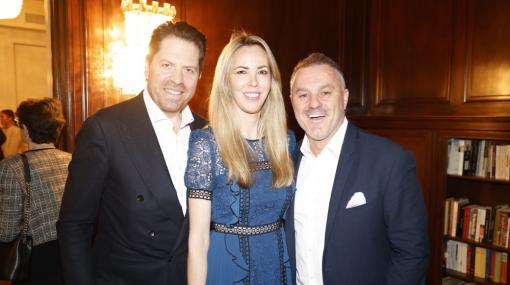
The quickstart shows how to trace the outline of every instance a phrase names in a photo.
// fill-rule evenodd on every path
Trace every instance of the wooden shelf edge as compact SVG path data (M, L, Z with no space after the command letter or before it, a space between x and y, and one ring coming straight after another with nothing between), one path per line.
M453 240L466 243L472 245L498 251L503 252L509 253L510 255L510 248L506 248L482 243L475 242L470 240L466 240L461 238L448 236L444 236L445 239Z
M510 181L506 180L493 179L481 177L471 176L467 176L455 175L447 174L447 176L448 178L459 179L475 181L492 183L509 184L510 184Z
M502 283L497 283L490 280L476 277L460 272L454 270L443 268L444 271L446 275L466 281L470 282L474 282L478 284L489 285L505 285Z

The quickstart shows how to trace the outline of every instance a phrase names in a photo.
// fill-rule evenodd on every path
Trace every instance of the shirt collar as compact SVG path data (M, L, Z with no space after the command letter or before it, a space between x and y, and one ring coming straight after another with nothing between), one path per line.
M341 125L328 143L324 148L319 154L320 155L326 152L328 152L333 155L339 157L347 129L348 121L345 117ZM313 153L310 148L310 142L306 134L305 135L300 150L304 156L309 157L316 157Z
M169 120L165 113L158 107L149 94L146 87L143 92L143 99L148 112L151 123L157 123L163 121L168 121L171 125L173 122ZM194 117L188 105L181 111L181 129L192 123L194 121Z

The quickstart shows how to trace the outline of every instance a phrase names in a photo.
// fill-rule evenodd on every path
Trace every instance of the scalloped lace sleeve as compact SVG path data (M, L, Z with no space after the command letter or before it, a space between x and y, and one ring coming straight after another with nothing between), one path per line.
M204 130L198 130L191 133L190 137L187 168L185 174L185 184L188 190L188 198L211 200L212 196L212 155L211 138L210 134Z

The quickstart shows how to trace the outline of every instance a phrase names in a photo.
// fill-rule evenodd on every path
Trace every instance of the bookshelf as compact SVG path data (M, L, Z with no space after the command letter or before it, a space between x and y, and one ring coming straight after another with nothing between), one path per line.
M510 256L510 242L504 242L509 238L507 233L503 233L510 225L510 220L506 210L505 204L510 205L510 168L508 161L510 161L510 138L507 132L474 132L446 131L441 134L440 141L445 150L444 172L445 200L443 211L443 251L445 256L442 266L443 276L451 276L469 282L478 284L510 284L510 268L509 264ZM465 157L457 158L453 150L461 147L463 152L473 151ZM498 214L499 219L496 225L495 218ZM465 145L470 145L471 149L467 149ZM486 161L483 165L484 153ZM496 156L496 146L498 146L498 151ZM501 277L507 280L503 283Z

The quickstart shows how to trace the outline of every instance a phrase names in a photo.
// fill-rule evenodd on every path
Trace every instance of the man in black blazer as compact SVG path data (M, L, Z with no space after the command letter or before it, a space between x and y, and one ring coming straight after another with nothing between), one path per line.
M297 121L306 134L296 156L297 188L295 199L289 211L286 225L291 262L296 270L296 283L311 285L317 284L382 285L411 285L424 284L427 266L428 246L426 212L416 173L414 157L410 152L383 138L369 134L351 124L345 117L348 95L343 76L337 64L326 55L315 53L301 61L294 69L291 79L291 100Z
M67 284L73 285L86 284L186 284L187 233L186 190L183 180L187 157L187 145L191 129L203 127L205 121L191 112L187 104L194 94L202 68L206 43L205 36L194 27L184 22L167 22L155 29L150 42L145 71L148 87L135 98L100 111L85 121L77 137L77 144L70 166L59 219L57 225L64 277Z

